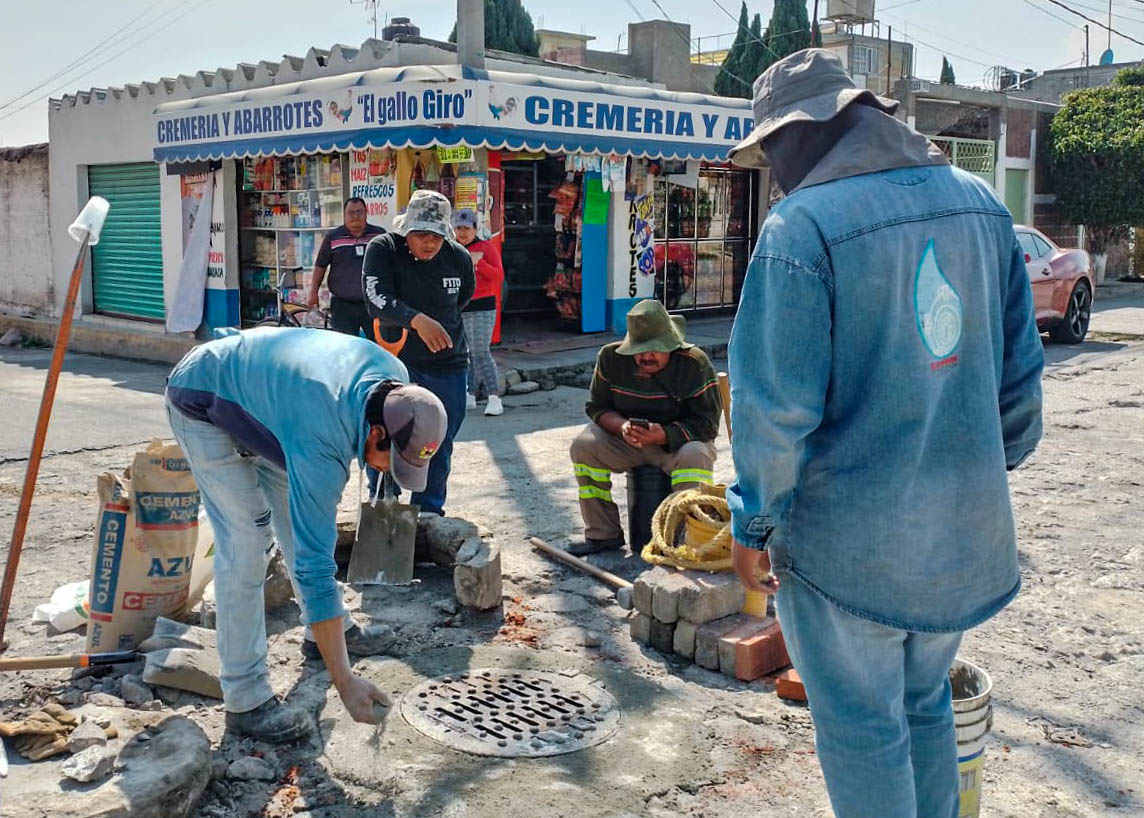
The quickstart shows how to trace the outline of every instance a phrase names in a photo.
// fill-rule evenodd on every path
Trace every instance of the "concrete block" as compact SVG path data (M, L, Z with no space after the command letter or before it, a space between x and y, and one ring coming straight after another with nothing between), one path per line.
M169 648L148 653L142 681L156 685L183 690L222 700L220 680L221 669L219 656L214 648L195 649L191 648Z
M418 519L417 543L416 552L428 555L431 560L444 567L452 567L458 559L458 552L469 541L475 539L487 540L492 538L492 532L485 528L462 518L446 517L435 515L423 515Z
M669 571L657 580L653 588L652 609L653 617L665 623L675 622L679 617L679 602L681 594L686 590L694 587L694 581L688 572L676 571Z
M618 605L625 610L632 610L634 606L633 595L633 586L625 586L620 588L616 589L615 598Z
M709 670L718 671L720 667L719 656L719 641L722 636L747 622L751 618L742 614L737 614L702 624L697 629L694 659L695 663Z
M696 644L697 625L685 619L678 619L676 625L673 646L674 652L688 659L694 659Z
M746 592L735 573L711 573L690 571L686 573L690 581L680 590L678 597L678 617L697 624L701 624L735 614L742 610Z
M642 613L636 613L630 620L630 632L632 640L644 644L648 644L650 640L651 624L651 617Z
M492 539L469 538L456 553L456 566L454 570L454 586L458 602L465 606L482 610L488 610L500 606L502 597L502 582L500 546Z
M650 624L650 637L649 642L650 646L661 653L668 655L673 652L674 633L676 628L675 623L666 623L652 617Z
M749 616L749 621L730 632L724 634L718 641L719 670L725 675L744 681L750 681L789 665L790 661L778 622L773 618L760 619Z
M635 581L633 589L633 603L636 610L649 616L653 615L653 602L654 588L669 572L661 566L656 566L642 573Z
M780 673L776 681L776 693L780 698L792 701L806 702L807 698L804 686L798 672L792 668Z

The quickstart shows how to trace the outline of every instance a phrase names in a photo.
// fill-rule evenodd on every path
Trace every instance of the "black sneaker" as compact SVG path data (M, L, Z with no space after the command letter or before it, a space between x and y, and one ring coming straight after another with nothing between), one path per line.
M601 540L586 538L583 541L571 542L565 550L570 554L577 556L583 556L608 550L615 550L622 549L625 545L625 539L621 536L614 538Z
M373 656L383 654L396 643L396 635L391 627L383 624L363 627L355 623L350 629L345 632L347 651L350 656L357 657ZM303 656L308 660L322 659L321 654L316 642L305 638L302 645Z
M307 738L313 732L313 722L309 714L301 708L284 704L276 698L272 698L253 710L240 713L226 712L225 722L227 730L260 741L271 743L285 743Z

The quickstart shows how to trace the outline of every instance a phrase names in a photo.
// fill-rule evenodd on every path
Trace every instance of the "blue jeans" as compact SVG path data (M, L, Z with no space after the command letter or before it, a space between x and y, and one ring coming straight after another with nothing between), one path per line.
M775 599L789 654L803 681L815 726L817 751L836 818L957 818L959 803L956 738L948 672L961 641L962 633L917 633L894 629L844 612L801 581L785 572L779 574L782 586Z
M269 681L263 588L275 536L293 583L294 541L289 520L288 483L287 473L260 457L240 455L231 436L210 424L188 418L168 403L167 410L171 428L190 465L214 531L215 540L214 575L221 682L226 710L246 713L274 697ZM295 597L303 598L294 581ZM346 627L353 624L347 613Z
M441 441L437 451L430 461L426 490L412 494L412 503L419 506L422 512L443 514L447 493L447 483L451 468L451 458L454 440L465 418L467 395L467 371L443 374L425 372L408 367L410 383L422 386L437 396L443 404L447 414L447 427L445 439ZM376 480L371 475L371 487Z

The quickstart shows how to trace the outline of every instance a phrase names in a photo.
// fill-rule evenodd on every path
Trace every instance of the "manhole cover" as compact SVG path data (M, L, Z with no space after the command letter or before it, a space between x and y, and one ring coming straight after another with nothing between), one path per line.
M410 725L423 734L453 748L478 755L512 757L540 757L571 753L603 742L617 730L620 718L619 706L610 694L583 677L569 678L557 673L521 670L476 669L460 674L452 674L428 680L404 693L401 705L402 715Z

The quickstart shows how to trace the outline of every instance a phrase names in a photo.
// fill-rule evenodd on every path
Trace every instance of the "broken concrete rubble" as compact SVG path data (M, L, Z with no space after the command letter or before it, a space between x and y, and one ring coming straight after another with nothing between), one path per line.
M83 751L92 746L105 746L108 740L108 736L104 728L90 720L85 720L68 736L67 750L74 754Z
M120 752L115 767L117 772L94 789L81 792L48 792L36 801L37 814L57 818L107 818L111 816L129 816L133 818L184 818L198 800L210 779L211 768L210 742L201 728L185 717L172 716L149 730L134 737Z
M87 783L98 781L110 775L116 762L116 751L103 745L92 745L78 752L65 761L62 766L62 771L64 775L78 782Z
M436 564L452 568L454 573L454 587L458 602L464 606L481 610L496 608L501 604L502 584L500 547L491 532L466 520L428 515L421 518L418 525L418 545Z
M220 680L221 669L217 648L217 633L212 630L192 626L160 617L156 622L155 633L138 648L148 653L142 680L148 683L222 699Z
M152 690L139 677L132 675L126 675L120 682L121 698L130 705L141 706L146 705L155 698Z
M264 759L253 756L247 756L233 762L228 766L226 774L228 778L247 781L258 780L272 781L277 777L276 770Z

